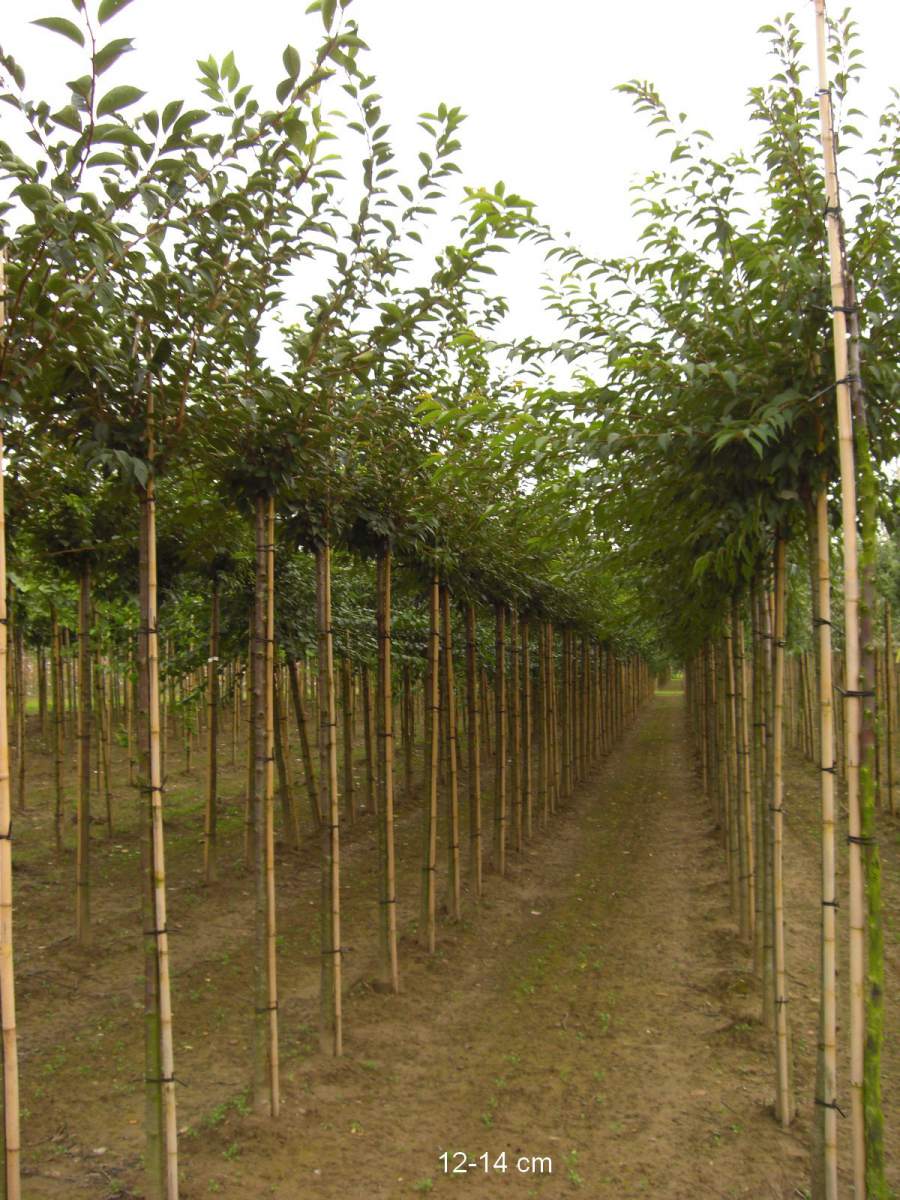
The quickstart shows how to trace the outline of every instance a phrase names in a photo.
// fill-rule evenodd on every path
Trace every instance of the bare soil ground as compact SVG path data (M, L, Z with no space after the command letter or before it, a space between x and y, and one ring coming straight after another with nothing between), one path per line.
M312 838L299 854L279 851L280 975L284 1105L277 1123L252 1116L247 1103L251 1025L252 881L243 864L243 770L225 768L219 884L201 885L201 778L170 759L167 833L184 1197L393 1200L420 1195L625 1198L785 1200L806 1195L814 1065L819 904L815 770L793 762L787 788L787 901L791 1010L800 1112L793 1130L783 1134L772 1121L773 1066L748 952L735 935L718 838L689 760L682 695L663 691L647 706L623 741L501 879L488 875L484 902L477 908L467 892L462 923L441 922L437 954L430 958L417 947L420 829L418 802L400 799L398 821L402 994L395 998L371 988L376 919L374 827L366 815L347 834L343 864L346 1056L337 1062L317 1053L319 848ZM74 946L72 831L62 860L52 852L50 768L35 736L30 744L28 812L16 819L16 928L27 1200L110 1200L141 1196L142 1098L142 990L136 797L123 782L116 792L114 838L95 826L95 946L88 952ZM884 823L888 1022L885 1092L892 1183L900 1187L900 1145L896 1125L900 1066L894 998L900 979L898 828Z

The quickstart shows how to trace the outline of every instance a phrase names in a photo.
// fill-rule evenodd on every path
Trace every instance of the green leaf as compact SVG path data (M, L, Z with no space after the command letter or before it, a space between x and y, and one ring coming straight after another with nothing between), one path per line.
M136 87L129 85L122 85L112 89L103 96L97 107L97 116L104 116L118 112L142 99L146 93Z
M119 57L133 49L133 38L118 38L109 42L94 55L93 62L97 74L102 74L117 61Z
M87 160L87 166L118 166L123 165L124 161L121 156L104 150L93 155Z
M101 0L98 11L98 16L100 24L104 24L129 4L132 0Z
M292 80L296 80L299 76L301 65L301 61L299 53L294 46L288 44L283 53L283 61L285 69Z
M80 117L74 106L68 105L51 116L55 124L63 126L80 134L82 129Z
M84 35L80 29L72 22L64 18L54 17L47 17L34 20L32 24L62 35L74 42L82 48L85 44Z
M321 8L323 23L326 29L330 31L335 15L337 4L337 0L322 0L322 4Z
M112 143L138 147L142 147L146 144L135 131L124 125L118 124L97 125L94 131L93 141L97 143Z

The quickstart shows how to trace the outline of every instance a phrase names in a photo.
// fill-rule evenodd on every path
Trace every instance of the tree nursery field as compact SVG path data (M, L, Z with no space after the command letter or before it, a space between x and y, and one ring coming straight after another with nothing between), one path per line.
M131 0L64 0L33 24L81 65L51 99L34 93L14 46L0 48L0 1011L0 1198L34 1200L469 1196L886 1200L900 1189L899 849L896 614L899 610L900 100L855 126L862 53L851 11L828 17L823 0L763 27L772 77L748 95L753 145L724 155L646 81L620 85L665 152L632 194L641 237L633 257L597 258L542 219L539 199L460 181L464 113L446 102L409 117L422 146L412 167L399 154L367 56L363 0L316 0L266 81L247 82L234 55L198 60L200 98L152 107L132 79ZM511 334L498 254L540 257L553 336Z

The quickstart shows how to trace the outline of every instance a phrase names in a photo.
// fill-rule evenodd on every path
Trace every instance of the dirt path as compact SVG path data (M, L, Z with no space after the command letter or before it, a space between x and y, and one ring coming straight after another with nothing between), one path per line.
M498 1196L687 1197L790 1197L805 1180L805 1139L779 1133L766 1110L771 1095L766 1038L748 1012L746 960L727 917L724 881L706 810L686 759L681 695L658 695L607 763L584 785L575 803L529 853L527 865L459 932L443 930L439 955L430 962L405 945L404 995L396 999L365 990L349 1003L347 1060L338 1064L313 1060L288 1072L285 1116L277 1129L248 1119L229 1119L190 1152L189 1195L304 1197ZM462 1160L479 1164L463 1174L445 1174L439 1155L446 1150L450 1169ZM507 1171L493 1167L503 1154Z
M257 1119L246 1110L251 1001L252 887L242 859L242 768L234 768L222 817L222 874L213 890L200 885L197 783L174 772L167 819L174 942L177 1070L184 1200L218 1195L239 1200L393 1200L424 1195L609 1198L800 1200L806 1191L815 1029L817 922L816 773L798 760L788 780L788 944L800 1116L787 1135L771 1120L771 1038L760 1025L758 992L729 914L722 853L688 756L682 694L660 692L575 798L533 841L505 881L488 874L480 907L466 894L461 924L440 923L437 955L424 956L415 939L420 873L420 803L401 800L397 829L403 993L395 998L371 989L376 858L371 817L361 818L345 842L343 893L347 979L345 1059L331 1061L316 1052L319 872L315 844L279 857L280 1000L284 1103L278 1123ZM37 787L33 815L19 825L23 847L17 897L28 1200L129 1200L141 1196L141 958L134 892L136 843L127 825L113 844L98 841L97 949L88 955L71 945L71 862L47 860L49 798ZM888 912L900 893L894 830L884 839ZM889 1047L884 1090L889 1107L899 1067ZM890 930L888 997L895 986L898 935ZM123 823L134 802L122 792Z

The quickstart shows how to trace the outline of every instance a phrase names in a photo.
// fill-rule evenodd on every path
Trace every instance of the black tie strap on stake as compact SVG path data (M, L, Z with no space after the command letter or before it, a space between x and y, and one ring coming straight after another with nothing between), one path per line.
M388 899L380 899L379 902L380 905L388 905L397 903L397 898L390 898Z
M261 1007L256 1007L254 1011L258 1014L262 1014L262 1013L278 1011L278 1002Z
M168 934L168 927L164 927L161 929L150 929L144 930L144 936L152 936L157 937L163 934Z
M832 304L828 306L832 312L841 312L847 315L853 315L857 314L859 310L859 306L855 304L849 305L836 305Z
M162 1076L156 1077L144 1076L144 1082L154 1084L179 1084L184 1086L183 1082L173 1075L171 1076Z
M345 952L345 948L341 947L336 948L322 951L322 956L327 956L340 955Z
M877 839L873 836L853 835L847 834L847 843L857 845L868 847L873 847L877 845Z
M835 387L842 385L858 384L862 382L861 377L858 373L848 373L847 375L835 381Z
M828 1102L820 1099L817 1096L814 1101L815 1106L831 1109L837 1112L841 1117L846 1119L846 1114L835 1101Z
M786 1005L790 1002L787 997L780 997L775 1000L776 1006L781 1005Z
M817 616L812 619L813 626L817 628L826 626L831 627L832 623L830 620Z
M11 841L12 839L12 822L11 820L6 833L0 834L0 841L4 840Z
M834 684L835 688L843 698L875 698L877 694L874 689L864 690L843 689L840 685Z
M781 806L777 807L770 805L768 807L771 812L776 813L782 813L786 810Z
M831 907L836 909L840 907L838 900L822 900L821 904L824 906Z
M832 206L828 205L824 206L823 214L826 218L830 216L840 217L842 210L840 204Z

